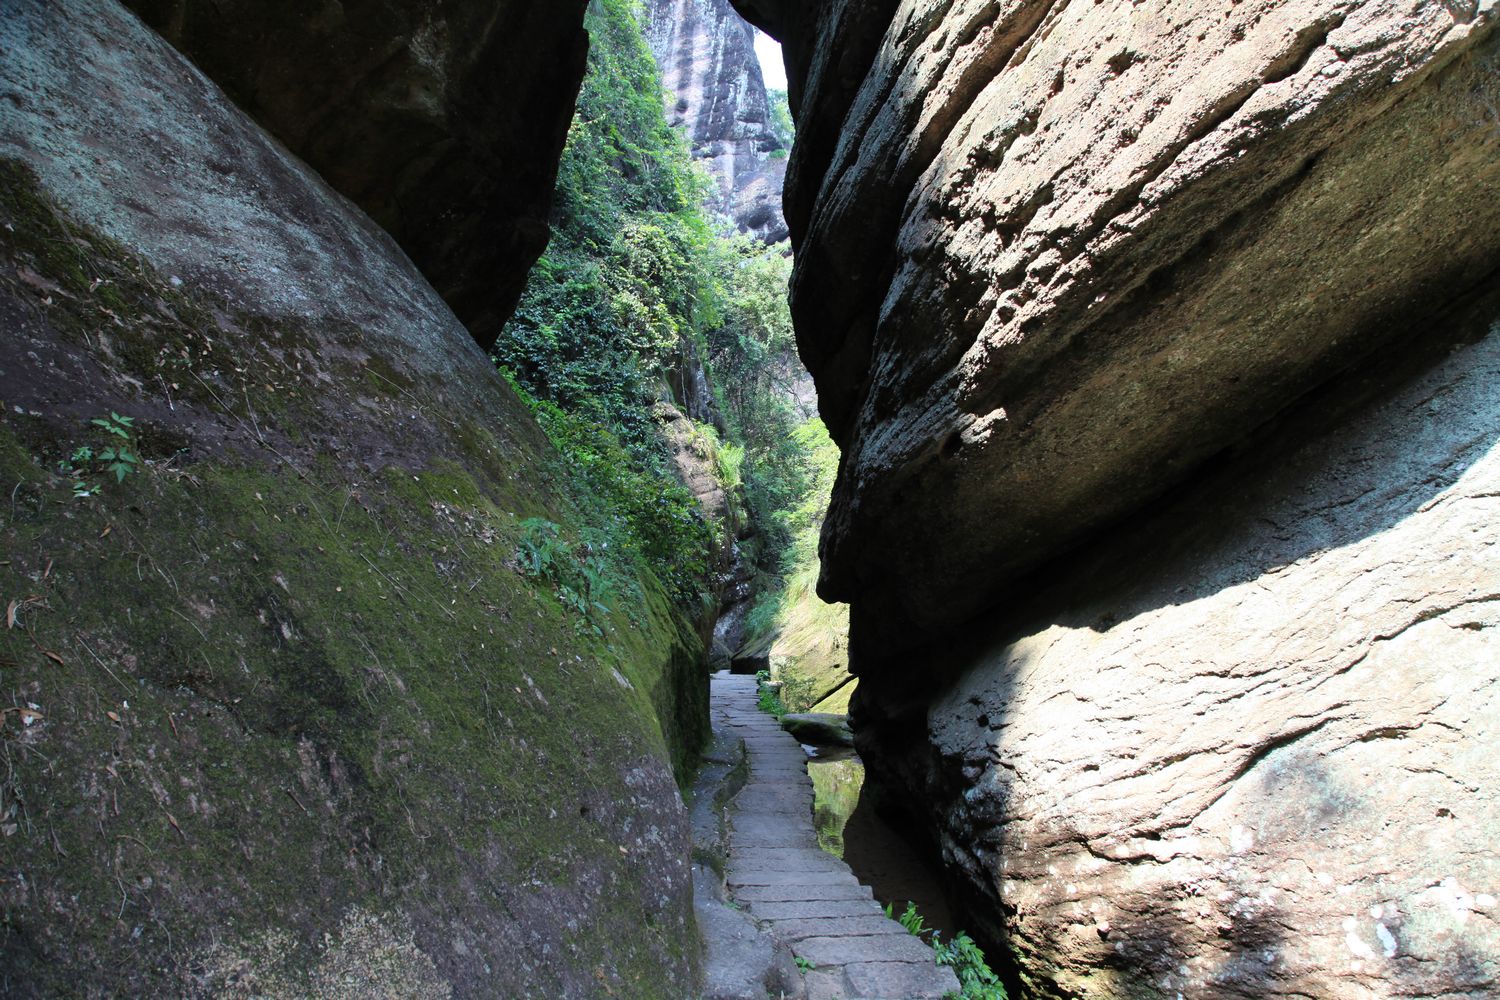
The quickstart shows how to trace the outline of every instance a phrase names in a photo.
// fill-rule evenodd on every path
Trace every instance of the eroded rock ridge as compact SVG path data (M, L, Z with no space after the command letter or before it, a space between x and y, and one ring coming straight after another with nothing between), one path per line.
M1500 253L1500 82L1495 3L1295 3L741 1L738 8L784 42L798 127L785 200L797 260L792 299L800 346L843 459L823 539L823 594L851 602L857 738L874 782L912 815L963 886L986 937L1007 943L1039 996L1479 996L1499 984L1494 756L1497 583L1493 451L1500 429L1492 392Z
M695 158L704 164L718 185L718 206L739 228L769 245L787 237L781 204L787 151L773 129L765 84L754 48L754 29L739 16L727 0L653 0L647 6L647 31L670 99L668 120L685 130Z

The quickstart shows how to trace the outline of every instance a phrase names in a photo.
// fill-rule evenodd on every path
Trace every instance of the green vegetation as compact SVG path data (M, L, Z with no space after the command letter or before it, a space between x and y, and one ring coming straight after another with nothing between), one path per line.
M779 720L786 714L787 710L780 697L778 689L771 685L769 671L762 670L756 673L757 689L757 706L759 710L772 715Z
M904 911L896 918L892 903L885 906L886 917L895 917L911 934L928 940L933 948L937 964L951 966L960 982L960 993L950 995L950 1000L1007 1000L1007 994L997 974L989 967L983 952L966 932L959 931L951 943L942 940L939 931L926 928L922 917L913 903L909 901Z
M520 306L498 341L493 356L526 400L592 503L587 504L593 537L567 543L589 549L618 578L632 575L626 563L639 560L665 582L680 607L701 612L714 536L692 496L677 482L654 415L664 378L682 347L715 320L711 259L715 237L701 208L706 183L694 169L682 139L665 122L659 78L630 0L605 0L590 7L586 23L592 39L588 71L560 168L551 245L535 269Z
M770 114L770 122L773 132L782 145L784 150L789 150L792 144L795 128L789 105L789 95L785 89L767 89Z
M719 256L722 322L706 333L707 359L717 400L731 439L743 444L743 492L749 513L761 536L761 565L773 574L781 570L782 556L795 534L795 513L809 498L815 482L806 438L798 433L801 419L792 400L792 387L800 371L786 298L791 262L777 251L764 249L745 238L722 241ZM810 499L821 510L826 497Z
M578 552L561 537L561 529L557 524L544 518L529 518L521 523L522 534L517 555L527 576L546 578L554 585L560 602L581 616L580 624L585 623L598 635L604 635L602 624L612 612L612 599L619 585L619 573L604 557L608 543L598 538L597 533L585 532L585 539Z
M826 604L815 594L819 568L817 547L827 500L837 470L838 452L819 419L811 419L797 426L787 437L792 459L806 485L793 505L776 516L790 540L777 557L777 574L766 581L747 619L746 650L771 656L782 700L788 711L822 711L845 712L853 684L847 672L848 606Z
M837 460L820 428L804 427L791 396L799 372L786 298L791 262L784 250L718 231L704 206L712 185L694 166L683 138L666 124L659 75L640 30L638 5L632 0L601 0L589 8L590 64L560 169L552 221L554 236L494 354L590 497L592 539L567 538L571 552L587 546L625 578L632 559L651 569L685 610L698 608L731 524L707 525L695 500L679 483L662 431L670 375L688 365L705 364L721 427L695 427L692 447L730 498L729 520L747 517L756 529L753 550L764 589L779 591L793 540L807 535L827 496L821 469ZM780 121L790 142L790 117L782 95ZM803 563L813 558L815 542L804 544Z
M123 482L127 475L139 471L140 463L134 438L134 418L111 412L108 416L90 420L90 425L99 428L105 440L99 445L82 444L67 457L59 461L57 470L72 479L73 497L81 499L97 496L102 486L100 476L106 473L113 475L116 483Z

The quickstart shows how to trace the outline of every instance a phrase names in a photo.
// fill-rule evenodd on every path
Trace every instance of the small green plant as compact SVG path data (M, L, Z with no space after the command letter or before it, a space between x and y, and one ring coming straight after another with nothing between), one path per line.
M893 903L887 903L884 908L885 916L898 920L909 933L928 940L934 951L936 965L953 967L960 984L960 990L957 994L949 993L947 1000L1007 1000L1007 994L997 974L989 967L983 952L966 932L959 930L951 943L942 940L940 932L927 928L914 902L909 902L899 917L895 917Z
M1007 1000L1006 992L998 977L988 965L984 953L966 932L959 931L951 942L942 942L934 931L933 945L937 964L951 966L960 980L960 1000Z
M544 579L551 583L559 600L580 616L580 620L602 636L601 620L595 615L609 615L612 610L610 602L615 592L613 573L605 558L608 543L595 532L587 532L577 549L562 537L559 525L544 518L529 518L521 523L522 533L516 555L521 571L529 577Z
M816 968L815 963L801 956L794 956L794 961L800 972L805 973L811 971Z
M522 533L517 554L523 573L528 576L554 578L560 563L571 556L571 547L560 537L560 527L555 523L542 518L528 518L521 523Z
M134 418L113 412L106 417L94 418L89 424L99 429L104 438L99 444L81 444L69 457L59 462L59 471L72 479L73 495L79 499L97 496L103 486L97 478L112 474L117 484L141 468L134 437Z
M764 669L756 673L757 688L758 692L757 705L758 709L774 716L779 720L786 714L787 710L776 689L771 686L769 672Z

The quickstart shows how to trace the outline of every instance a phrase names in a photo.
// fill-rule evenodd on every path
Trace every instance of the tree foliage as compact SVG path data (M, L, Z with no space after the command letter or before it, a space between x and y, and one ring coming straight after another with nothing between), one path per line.
M785 89L769 89L768 96L771 130L780 142L783 150L789 150L794 138L795 128L789 105L789 95Z
M667 124L659 72L643 36L635 0L595 0L585 19L591 38L589 66L562 159L552 219L553 238L495 349L495 359L529 398L542 424L578 475L590 483L620 544L643 557L685 602L704 584L710 535L689 495L676 483L652 413L671 371L685 355L705 358L727 434L719 456L727 486L740 486L752 517L767 539L770 562L792 537L787 514L803 500L811 482L793 433L800 420L788 397L797 372L786 293L790 262L782 250L719 231L707 208L713 186L692 160L684 138Z

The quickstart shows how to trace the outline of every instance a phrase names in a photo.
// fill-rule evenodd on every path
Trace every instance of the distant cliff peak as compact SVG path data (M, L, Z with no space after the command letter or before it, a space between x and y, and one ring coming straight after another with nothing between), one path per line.
M788 237L782 210L782 188L786 165L786 146L774 127L771 104L754 48L755 30L736 13L727 0L652 0L647 5L647 32L669 97L668 112L672 125L684 128L696 160L703 163L719 187L715 207L734 220L740 230L771 244Z

